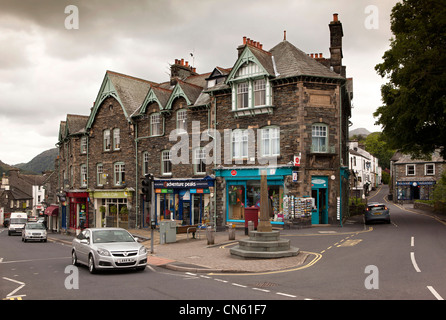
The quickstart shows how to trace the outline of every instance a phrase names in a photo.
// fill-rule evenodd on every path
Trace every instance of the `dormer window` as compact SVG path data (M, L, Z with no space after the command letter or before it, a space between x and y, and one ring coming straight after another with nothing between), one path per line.
M237 85L237 108L239 109L248 108L249 106L249 94L248 96L249 90L248 83L241 83Z

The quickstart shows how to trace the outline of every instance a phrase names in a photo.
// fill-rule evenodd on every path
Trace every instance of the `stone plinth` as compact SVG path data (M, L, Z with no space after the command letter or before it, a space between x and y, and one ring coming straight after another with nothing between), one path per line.
M290 240L286 239L286 240L279 239L280 233L279 231L264 232L256 231L251 231L249 234L250 238L245 240L240 240L238 246L230 249L230 254L246 258L278 258L295 256L299 253L299 249L290 246Z

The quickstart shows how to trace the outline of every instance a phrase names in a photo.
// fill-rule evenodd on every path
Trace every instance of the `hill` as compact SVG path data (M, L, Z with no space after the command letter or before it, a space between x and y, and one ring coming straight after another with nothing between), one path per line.
M54 163L55 159L58 155L58 148L53 148L43 152L35 157L28 163L24 163L13 165L18 168L24 171L36 174L40 174L44 171L50 170L54 170Z
M349 131L349 138L350 138L356 135L357 136L362 135L364 138L368 136L371 132L364 128L359 128Z

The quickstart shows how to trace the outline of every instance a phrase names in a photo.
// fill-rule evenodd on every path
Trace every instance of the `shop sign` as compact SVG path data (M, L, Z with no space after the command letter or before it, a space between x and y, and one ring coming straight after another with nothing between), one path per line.
M232 176L236 176L237 175L237 171L235 170L231 170L231 174Z
M298 182L298 173L297 171L293 171L292 174L292 181L294 182Z
M156 180L154 182L154 188L157 189L181 189L202 188L208 188L209 186L208 181L204 180L170 180L166 181Z
M294 156L294 158L293 165L296 166L300 166L301 156Z
M101 199L107 198L107 199L126 198L127 196L126 192L122 191L95 191L94 194L94 198Z

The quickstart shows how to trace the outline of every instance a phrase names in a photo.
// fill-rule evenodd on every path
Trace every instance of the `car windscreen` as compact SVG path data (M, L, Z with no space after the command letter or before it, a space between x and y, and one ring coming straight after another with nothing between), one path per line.
M29 223L26 225L26 229L38 229L43 230L41 229L45 230L45 228L43 224L39 223Z
M25 224L27 221L27 219L25 218L11 218L10 220L10 224Z
M383 205L377 205L375 206L371 206L370 205L369 210L373 211L377 211L386 210L387 208Z
M93 243L103 243L124 242L135 242L134 238L126 231L124 230L99 230L97 231L93 231Z

